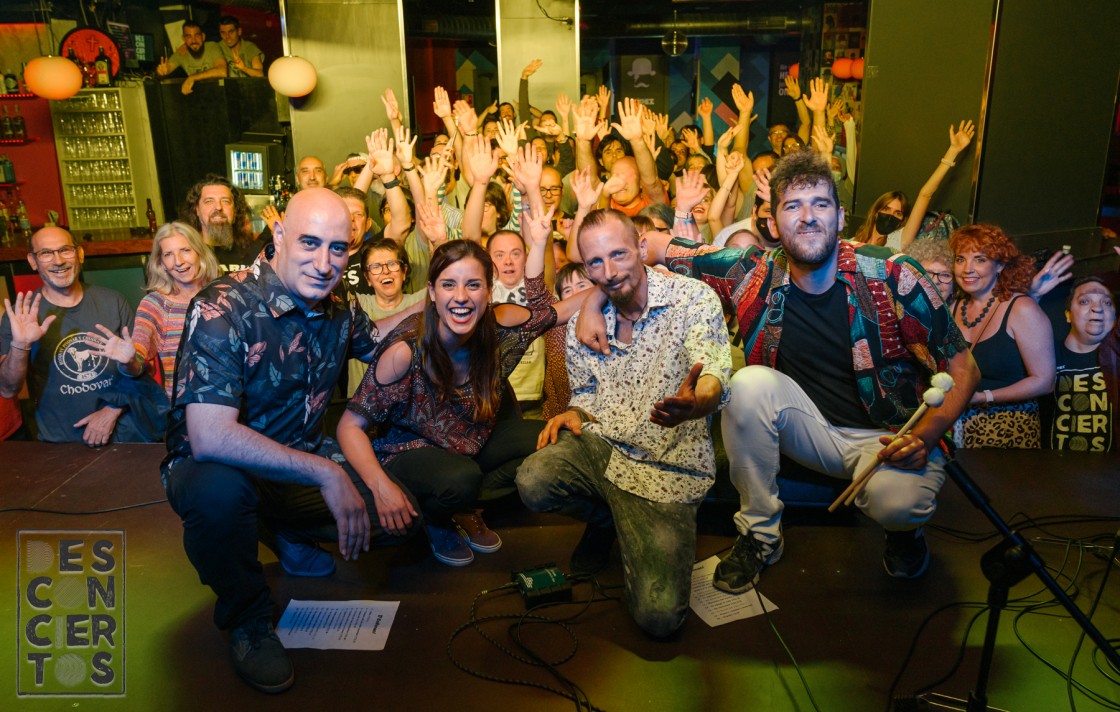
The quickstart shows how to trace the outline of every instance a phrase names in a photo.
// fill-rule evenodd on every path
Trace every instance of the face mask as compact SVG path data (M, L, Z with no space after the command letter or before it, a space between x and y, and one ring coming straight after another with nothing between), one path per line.
M875 227L876 231L881 235L888 235L898 229L902 224L902 219L888 213L879 213L876 218Z
M759 217L756 221L755 224L756 231L763 240L769 243L772 243L776 241L769 228L768 219Z

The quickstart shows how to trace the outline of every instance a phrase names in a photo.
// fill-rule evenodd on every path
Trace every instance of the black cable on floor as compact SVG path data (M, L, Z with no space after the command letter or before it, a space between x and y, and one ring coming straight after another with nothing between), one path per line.
M509 583L497 588L480 592L472 603L469 620L454 631L448 639L447 654L452 663L463 672L483 680L500 683L536 688L572 701L578 712L604 712L593 704L580 686L559 672L558 666L572 659L578 650L578 638L568 624L587 611L594 602L618 601L617 597L604 595L604 590L592 577L588 581L592 586L592 597L580 601L548 603L533 607L523 613L494 615L479 617L477 613L478 605L484 596L502 591L509 592L516 590L516 583ZM463 632L472 629L492 646L507 656L521 663L545 669L564 689L543 683L525 679L499 677L471 668L454 656L453 643ZM560 626L571 640L571 649L558 660L547 660L535 651L522 639L521 630L527 624ZM499 642L484 631L483 625L500 621L512 622L507 631L524 654L520 654ZM555 618L539 615L538 611L565 605L583 605L577 612L563 618Z
M0 514L12 512L22 512L77 516L83 516L104 514L140 508L166 503L169 501L165 498L163 499L95 510L69 511L30 507L12 507L0 509Z

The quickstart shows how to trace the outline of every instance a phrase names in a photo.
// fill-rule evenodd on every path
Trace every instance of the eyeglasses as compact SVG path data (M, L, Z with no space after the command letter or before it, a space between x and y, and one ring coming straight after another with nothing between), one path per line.
M381 274L383 272L397 272L401 271L402 265L401 261L392 260L385 263L372 263L366 266L366 271L373 275Z
M789 131L780 130L776 130L769 133L770 136L785 136L789 135Z
M545 195L561 195L563 191L563 186L545 187L543 186L539 189L542 196Z
M942 284L947 284L953 282L953 274L950 272L939 272L927 271L927 275L932 279Z
M57 249L44 249L33 253L38 261L47 262L53 261L56 256L61 259L70 259L76 256L77 249L74 245L68 245Z

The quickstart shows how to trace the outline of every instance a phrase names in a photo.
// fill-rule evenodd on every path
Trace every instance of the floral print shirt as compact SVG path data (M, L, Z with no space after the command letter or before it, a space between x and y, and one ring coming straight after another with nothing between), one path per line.
M873 423L893 431L902 427L920 405L931 374L945 369L950 358L968 348L936 288L916 261L887 248L840 240L836 278L846 286L854 373L860 398ZM678 238L669 243L665 261L672 271L698 278L714 288L722 303L737 314L747 364L774 367L778 359L784 310L790 283L787 259L782 248L767 253L757 248L717 250Z
M572 391L570 407L582 409L595 419L582 427L608 440L613 450L604 476L621 489L657 503L699 503L715 480L715 460L708 419L689 420L671 429L650 422L650 414L655 403L676 393L695 363L704 363L701 375L714 375L722 385L721 407L728 400L731 361L728 335L719 301L711 289L698 281L663 275L647 268L648 295L646 308L634 324L630 344L617 341L617 310L608 302L604 312L611 353L604 356L579 343L575 333L578 316L569 322L567 337L568 376Z
M165 467L192 453L185 422L185 407L192 403L213 403L239 409L239 422L280 444L304 452L316 452L323 439L323 420L328 402L348 357L364 357L372 353L378 340L377 331L352 295L345 301L336 290L312 311L301 308L267 262L261 261L248 270L231 273L205 287L190 303L175 376L174 398L167 437L168 456Z

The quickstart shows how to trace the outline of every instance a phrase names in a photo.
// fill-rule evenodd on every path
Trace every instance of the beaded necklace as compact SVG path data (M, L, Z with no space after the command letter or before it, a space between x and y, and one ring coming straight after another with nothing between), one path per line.
M996 296L993 292L979 315L974 321L970 322L967 317L967 313L966 309L967 305L971 303L971 297L967 297L960 302L960 312L961 320L964 326L970 329L980 324L984 319L993 304L996 300Z

